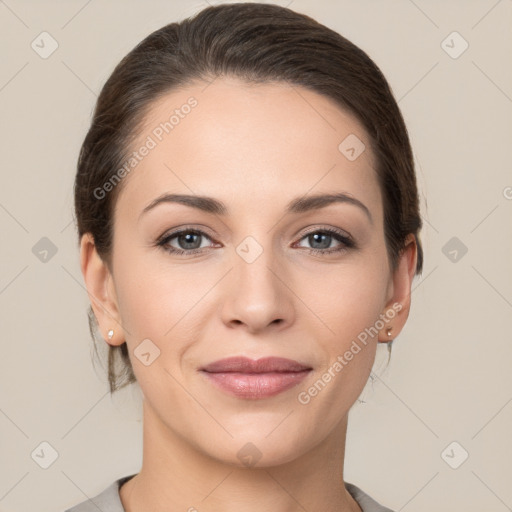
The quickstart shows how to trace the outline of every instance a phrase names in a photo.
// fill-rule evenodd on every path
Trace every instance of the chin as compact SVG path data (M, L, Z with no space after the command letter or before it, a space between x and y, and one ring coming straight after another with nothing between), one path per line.
M274 467L291 462L299 457L309 449L304 442L304 437L298 438L289 435L289 428L280 435L272 434L267 438L266 430L263 434L260 430L258 435L251 437L246 433L242 436L238 436L223 443L215 444L215 448L214 453L208 450L209 455L224 464L235 466L239 468L265 468Z

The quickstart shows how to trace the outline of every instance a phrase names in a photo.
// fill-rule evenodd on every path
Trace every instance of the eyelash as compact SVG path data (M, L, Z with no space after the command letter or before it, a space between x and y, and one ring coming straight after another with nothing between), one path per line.
M332 249L325 249L305 248L308 252L316 255L325 256L335 253L342 253L350 249L357 247L353 240L343 232L330 228L324 229L316 229L304 234L299 241L313 234L319 233L333 236L338 241L343 244L338 248ZM205 248L199 248L188 250L179 249L167 245L171 240L182 234L194 234L204 236L211 239L206 233L200 230L189 228L190 229L185 228L165 235L158 240L156 245L168 253L172 254L181 255L185 254L190 255L196 254L202 252Z

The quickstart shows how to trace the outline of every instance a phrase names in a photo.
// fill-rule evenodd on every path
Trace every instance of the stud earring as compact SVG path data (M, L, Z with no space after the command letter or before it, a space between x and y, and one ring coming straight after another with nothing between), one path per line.
M390 327L388 328L387 329L387 336L390 337L391 335L392 328Z
M109 340L111 340L113 338L114 332L112 329L110 329L107 334Z

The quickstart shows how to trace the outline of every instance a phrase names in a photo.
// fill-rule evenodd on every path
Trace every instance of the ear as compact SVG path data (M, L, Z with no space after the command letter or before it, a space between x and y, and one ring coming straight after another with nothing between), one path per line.
M393 274L390 286L389 298L386 304L386 307L381 317L388 320L384 327L379 331L378 342L382 343L389 342L396 338L403 328L409 315L411 300L411 289L417 262L417 248L416 239L413 234L409 234L406 239L405 246L400 254L397 267Z
M101 333L108 344L115 346L124 343L124 339L123 332L114 285L111 273L106 263L102 260L97 251L95 246L94 239L91 233L87 233L82 236L80 244L80 263L82 274L84 279L91 304ZM112 329L114 333L111 339L108 338L108 332Z

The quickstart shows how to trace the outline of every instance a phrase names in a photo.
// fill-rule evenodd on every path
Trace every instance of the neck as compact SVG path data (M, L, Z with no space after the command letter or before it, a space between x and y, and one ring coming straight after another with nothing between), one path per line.
M182 510L192 512L250 512L262 512L270 510L277 512L295 512L311 510L322 510L326 512L361 512L360 508L345 488L343 478L343 467L348 415L323 442L289 462L278 466L258 467L234 466L208 456L163 424L149 404L144 400L143 464L140 472L121 487L120 495L125 511L130 512Z

